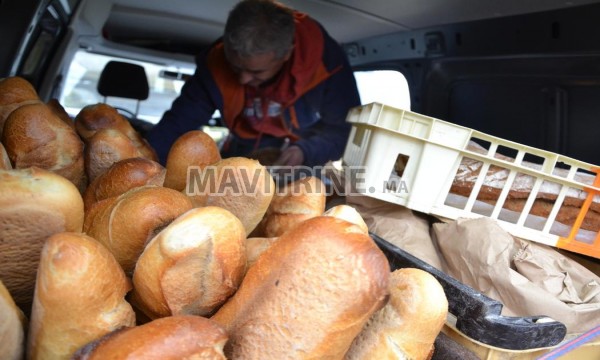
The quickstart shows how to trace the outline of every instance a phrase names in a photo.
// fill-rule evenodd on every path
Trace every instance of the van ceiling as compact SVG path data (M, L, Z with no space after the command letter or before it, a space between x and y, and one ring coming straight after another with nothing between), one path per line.
M382 34L424 28L446 24L536 12L600 2L599 0L402 0L282 0L282 2L294 8L307 13L322 23L332 36L342 43L346 43ZM164 50L194 53L199 47L210 43L221 35L228 12L237 1L232 0L113 0L114 4L103 30L104 35L113 41Z

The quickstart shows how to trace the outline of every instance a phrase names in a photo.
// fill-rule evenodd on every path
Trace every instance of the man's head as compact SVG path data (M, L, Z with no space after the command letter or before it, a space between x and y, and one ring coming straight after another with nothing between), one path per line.
M294 35L294 19L292 10L271 0L241 0L230 12L225 28L223 39L226 58L234 71L238 74L240 83L252 86L258 86L274 77L292 54Z

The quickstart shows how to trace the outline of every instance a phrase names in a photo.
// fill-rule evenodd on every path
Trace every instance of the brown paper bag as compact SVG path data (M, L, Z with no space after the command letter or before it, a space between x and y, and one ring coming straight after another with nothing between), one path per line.
M438 269L442 269L441 259L432 241L430 234L430 224L427 218L405 207L364 196L346 196L346 203L352 206L360 213L371 232L433 266Z
M526 316L545 315L566 324L568 334L584 332L600 324L600 278L590 271L573 260L566 257L550 247L514 238L500 227L494 220L486 218L461 219L451 222L434 224L433 229L441 254L445 261L443 271L465 284L504 304L503 314L510 316Z

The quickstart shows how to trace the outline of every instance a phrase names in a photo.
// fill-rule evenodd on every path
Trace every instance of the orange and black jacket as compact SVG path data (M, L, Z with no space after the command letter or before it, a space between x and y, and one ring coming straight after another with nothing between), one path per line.
M237 82L237 75L227 66L220 39L198 57L196 72L184 85L180 94L158 124L148 133L147 139L159 155L160 162L164 164L170 147L179 136L188 131L197 129L207 124L216 110L220 112L223 122L229 129L231 134L222 151L222 157L245 156L257 148L281 147L286 138L302 149L305 157L304 166L322 165L331 160L337 160L342 156L351 126L345 121L348 109L361 104L353 73L343 50L316 21L301 13L296 13L296 25L295 46L289 66L294 85L288 97L278 129L259 133L239 120L244 106L244 87Z

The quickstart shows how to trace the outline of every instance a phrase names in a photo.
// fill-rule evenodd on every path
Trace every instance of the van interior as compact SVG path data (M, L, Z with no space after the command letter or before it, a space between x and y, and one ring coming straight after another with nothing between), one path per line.
M526 145L558 153L594 164L600 164L600 154L598 150L600 99L600 42L596 41L600 34L600 0L506 0L502 1L440 0L346 0L281 0L286 4L314 16L344 47L357 76L363 103L375 101L399 107L471 128ZM178 93L184 81L194 70L194 55L221 35L228 12L237 0L170 0L1 0L0 5L0 32L3 38L0 50L0 77L20 75L32 82L43 99L58 98L72 116L86 104L106 101L130 112L149 124L156 123ZM103 68L110 61L129 62L144 66L150 87L147 99L100 95L97 85Z

